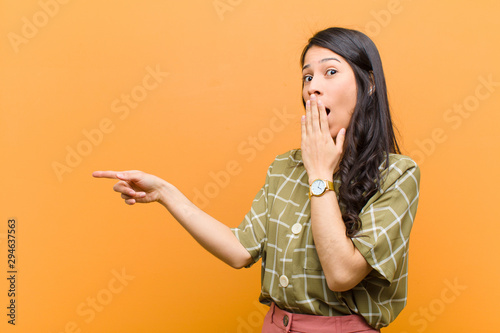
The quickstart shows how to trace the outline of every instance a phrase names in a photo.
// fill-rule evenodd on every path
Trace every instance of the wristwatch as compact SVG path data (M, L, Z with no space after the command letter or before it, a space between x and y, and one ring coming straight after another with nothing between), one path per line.
M334 185L332 181L320 179L315 179L310 186L309 194L309 198L311 198L311 196L321 196L328 190L334 191Z

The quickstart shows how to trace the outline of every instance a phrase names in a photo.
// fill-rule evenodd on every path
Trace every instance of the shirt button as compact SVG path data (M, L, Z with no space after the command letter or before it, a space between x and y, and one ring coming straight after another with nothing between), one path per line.
M293 234L298 234L300 233L302 229L302 225L300 223L296 223L292 226L292 230L291 228Z
M288 278L284 275L281 275L279 281L280 281L280 285L283 287L287 287L289 283L289 282Z
M287 315L286 314L283 318L283 323L285 327L287 327L289 322L289 319Z

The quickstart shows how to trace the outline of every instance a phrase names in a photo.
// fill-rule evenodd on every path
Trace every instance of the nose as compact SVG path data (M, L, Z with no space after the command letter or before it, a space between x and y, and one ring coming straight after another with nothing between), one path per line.
M311 94L316 94L318 97L323 95L323 90L321 84L320 79L313 77L309 83L308 89L307 91L309 96L313 95Z

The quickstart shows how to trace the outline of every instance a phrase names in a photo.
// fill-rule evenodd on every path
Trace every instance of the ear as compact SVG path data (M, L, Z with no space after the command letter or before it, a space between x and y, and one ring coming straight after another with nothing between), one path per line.
M369 72L370 76L371 85L369 91L369 95L372 95L376 88L375 83L373 72L374 71L371 71Z

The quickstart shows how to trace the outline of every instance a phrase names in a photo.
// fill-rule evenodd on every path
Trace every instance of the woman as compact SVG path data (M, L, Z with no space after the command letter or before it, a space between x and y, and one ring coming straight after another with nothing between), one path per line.
M198 242L213 254L234 268L248 267L262 258L262 285L260 301L271 306L264 320L263 332L375 332L392 322L406 304L407 268L409 236L417 208L419 191L419 168L409 157L400 155L390 115L384 75L378 51L372 41L361 32L340 28L329 28L314 35L304 49L301 59L303 75L303 100L306 111L302 119L302 141L300 150L292 150L277 157L268 170L265 184L255 198L250 211L238 228L229 228L200 210L172 185L157 177L138 171L96 171L93 176L119 179L114 188L129 205L159 201Z

